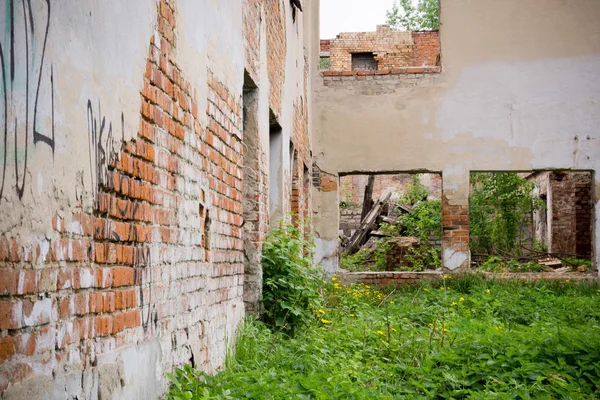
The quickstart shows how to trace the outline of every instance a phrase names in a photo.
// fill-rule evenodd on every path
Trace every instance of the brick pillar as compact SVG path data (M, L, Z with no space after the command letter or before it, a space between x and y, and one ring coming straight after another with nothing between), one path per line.
M442 250L442 257L444 269L455 270L469 268L470 264L469 237L469 174L455 175L450 173L444 172L442 186L442 225L443 229Z

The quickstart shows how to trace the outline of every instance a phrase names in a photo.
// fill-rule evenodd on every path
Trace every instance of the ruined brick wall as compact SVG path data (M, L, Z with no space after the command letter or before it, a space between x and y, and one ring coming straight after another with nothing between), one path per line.
M200 111L197 99L177 63L175 56L175 11L173 2L160 1L158 15L158 34L150 39L137 136L112 153L105 151L100 144L108 123L95 103L88 102L87 111L96 192L93 212L66 208L58 211L53 220L51 239L32 247L22 247L16 238L4 234L0 239L0 328L3 332L0 374L0 392L36 373L66 369L87 371L91 386L98 373L94 367L103 354L158 338L162 343L161 362L165 372L186 362L209 371L223 363L226 344L228 319L240 320L243 312L242 296L243 270L241 232L241 110L238 97L209 72L207 109ZM121 387L113 387L101 378L96 384L101 398L117 396ZM206 113L207 125L201 126L199 113ZM156 394L164 390L164 382L157 381ZM100 363L99 371L108 368L120 369L119 365L107 366ZM121 121L112 121L115 130L120 129Z
M407 190L413 181L415 174L400 173L398 174L380 174L375 176L373 191L373 200L376 200L384 194L390 192L397 194L405 194ZM351 206L361 206L363 202L365 189L368 181L368 175L345 175L340 178L340 200ZM420 183L426 187L429 192L429 198L436 199L441 198L441 191L442 179L440 174L425 173L419 176Z
M38 135L50 123L54 135L35 139L31 132L9 148L0 140L0 153L15 147L29 181L22 192L13 190L14 182L1 178L0 201L0 398L77 398L82 399L159 398L169 386L164 374L186 363L211 373L222 366L244 316L245 303L250 311L257 311L262 284L260 273L245 266L260 267L260 252L268 227L268 159L261 137L272 110L298 151L295 206L301 216L308 214L311 157L308 127L307 60L301 45L290 62L286 24L290 24L289 2L245 0L244 4L163 0L120 4L118 10L92 0L82 0L80 7L103 23L96 26L77 17L67 30L61 19L74 17L59 2L56 13L48 16L51 34L61 37L77 34L81 48L100 47L91 57L54 40L43 66L44 76L40 99L45 104L37 125ZM107 72L100 71L102 46L125 48L124 53L140 48L138 73L124 58L112 58ZM108 20L139 13L125 42L116 43L114 36L102 34L117 30ZM78 103L94 88L107 86L111 88L108 104L93 99ZM35 140L43 142L36 152L48 148L50 162L31 161ZM284 76L286 60L304 70L299 79ZM197 13L199 20L189 25L190 9ZM284 90L286 79L292 79L293 92ZM19 109L18 101L30 98L17 93L14 108ZM137 104L132 110L116 111L124 105ZM57 51L62 58L78 62L58 63ZM82 118L66 118L75 109ZM201 30L199 24L211 25L211 32ZM304 36L299 26L293 38ZM219 24L204 19L221 17ZM146 29L140 40L140 25ZM63 89L54 97L54 87ZM43 53L37 46L33 55Z
M388 25L378 25L376 32L362 32L340 33L335 39L321 40L321 51L330 51L330 71L350 71L364 68L353 67L353 54L360 53L373 53L377 66L376 70L390 70L409 67L439 66L439 59L440 49L438 32L422 32L400 31L391 30ZM330 50L322 50L326 48Z
M440 66L440 47L439 32L435 31L425 31L423 32L412 32L414 44L414 55L413 66Z
M554 171L549 174L549 180L552 210L548 210L552 214L551 229L551 247L550 251L583 257L590 257L592 240L591 233L592 218L593 212L591 193L591 172L570 172Z

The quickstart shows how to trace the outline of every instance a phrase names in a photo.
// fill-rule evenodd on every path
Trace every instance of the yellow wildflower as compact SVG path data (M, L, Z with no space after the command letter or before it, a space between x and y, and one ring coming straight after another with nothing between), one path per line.
M565 279L565 282L569 282L570 280L569 279Z
M330 324L333 322L329 320L327 320L322 318L320 321L325 324Z
M382 335L384 334L384 332L380 330L379 331L378 329L377 334Z
M487 293L489 295L491 292L488 288L486 291L486 295Z
M429 289L427 288L422 289L426 292L429 292Z
M429 323L428 326L433 327L433 324L431 323Z
M325 311L321 309L317 310L316 312L323 314L325 313Z
M453 301L451 304L451 306L453 306L457 305L457 303Z
M349 314L350 317L354 317L356 315L354 314Z
M394 301L390 301L390 304L395 304Z
M391 329L393 332L397 332L395 328L391 328Z
M459 301L462 302L465 300L462 296L460 299L459 297Z

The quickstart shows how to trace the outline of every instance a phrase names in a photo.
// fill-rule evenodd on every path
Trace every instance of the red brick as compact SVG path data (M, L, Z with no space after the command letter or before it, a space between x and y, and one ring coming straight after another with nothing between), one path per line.
M16 351L13 336L8 336L0 338L0 364L4 363L12 358Z
M10 268L0 268L0 294L8 295L17 294L17 290L19 281L19 277L20 271L16 269Z

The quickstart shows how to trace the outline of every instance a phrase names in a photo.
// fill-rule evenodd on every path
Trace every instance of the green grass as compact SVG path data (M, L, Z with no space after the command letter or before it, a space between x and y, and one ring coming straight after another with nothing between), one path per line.
M314 321L301 329L292 337L272 332L259 321L249 321L241 331L235 357L230 357L226 370L211 378L190 368L178 371L172 378L171 398L220 399L224 398L283 399L462 399L599 399L600 383L600 287L597 282L549 282L485 281L474 274L412 287L400 287L391 292L383 293L363 285L346 288L335 281L327 284L322 308L314 310Z

